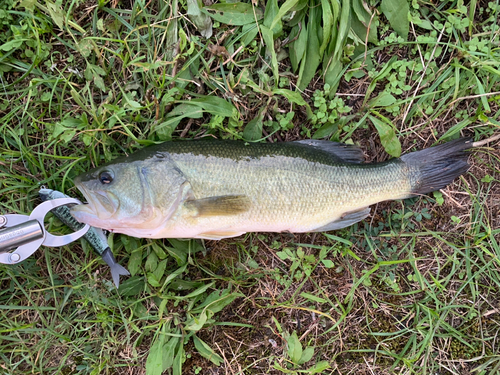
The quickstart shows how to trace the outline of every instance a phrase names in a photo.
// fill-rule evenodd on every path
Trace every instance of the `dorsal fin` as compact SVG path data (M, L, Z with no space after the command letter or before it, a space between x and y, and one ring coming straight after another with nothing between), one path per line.
M227 195L221 196L210 197L193 200L188 200L183 204L188 208L197 210L197 216L228 216L242 213L247 211L251 205L250 199L244 195Z
M293 142L296 143L308 146L324 151L333 155L341 159L346 162L353 163L363 163L365 160L363 151L358 146L341 143L337 142L322 140L302 140Z

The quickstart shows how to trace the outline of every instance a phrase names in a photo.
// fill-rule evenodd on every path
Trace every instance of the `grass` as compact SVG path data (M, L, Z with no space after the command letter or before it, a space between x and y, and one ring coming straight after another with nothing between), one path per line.
M498 135L500 124L500 6L498 1L411 1L279 1L204 5L195 1L88 1L45 2L5 0L0 5L0 201L1 213L29 213L40 202L36 194L42 185L78 197L72 181L76 175L121 155L157 142L206 136L269 142L314 138L361 144L370 163L462 136L473 136L476 142ZM5 374L169 374L313 374L494 374L499 372L500 287L500 156L497 139L472 151L470 171L444 190L416 199L378 204L368 219L349 228L325 234L252 234L221 241L143 240L113 234L109 239L115 256L132 273L116 291L106 265L87 244L78 242L61 248L43 248L19 266L0 265L0 373ZM54 217L46 222L52 232L68 232ZM409 18L390 9L408 9Z

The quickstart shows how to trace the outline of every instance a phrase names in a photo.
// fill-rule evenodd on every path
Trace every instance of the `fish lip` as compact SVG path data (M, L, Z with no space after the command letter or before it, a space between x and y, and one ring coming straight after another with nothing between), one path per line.
M75 181L77 187L82 194L86 200L88 202L84 205L92 205L92 200L90 197L90 195L83 185L77 183L77 181Z
M97 212L89 193L85 188L83 185L79 184L79 180L75 179L75 184L76 186L82 194L87 202L76 206L72 207L71 211L74 212L79 212L89 214L95 216L97 216Z
M94 209L88 204L82 204L78 205L71 207L71 213L73 216L81 214L86 214L94 216L96 216L96 213Z

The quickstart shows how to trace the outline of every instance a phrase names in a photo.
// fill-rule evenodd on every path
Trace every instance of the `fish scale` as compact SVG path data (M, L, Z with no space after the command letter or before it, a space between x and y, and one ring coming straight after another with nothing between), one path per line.
M384 200L405 198L439 189L445 186L468 169L466 148L470 148L470 140L461 139L428 149L411 153L383 163L363 163L363 154L359 148L334 142L313 140L273 144L267 143L248 144L235 141L203 141L169 142L143 149L127 157L117 159L78 177L75 182L90 204L73 207L72 212L76 219L94 226L139 237L164 238L202 238L217 239L234 236L251 231L274 231L307 232L339 229L368 217L370 205Z

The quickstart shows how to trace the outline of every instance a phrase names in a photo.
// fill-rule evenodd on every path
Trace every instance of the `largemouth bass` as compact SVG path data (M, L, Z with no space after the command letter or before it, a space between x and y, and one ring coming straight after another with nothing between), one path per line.
M72 215L80 222L115 232L143 238L190 238L219 239L237 236L247 232L318 232L335 230L349 226L366 218L370 212L370 205L387 200L402 199L431 192L443 188L468 169L468 155L464 150L473 146L470 139L459 139L438 146L415 152L381 163L364 163L363 153L359 147L327 141L311 140L280 143L246 143L235 141L198 141L168 142L143 149L127 157L120 158L77 177L74 182L88 201L88 205L78 205L71 208Z

